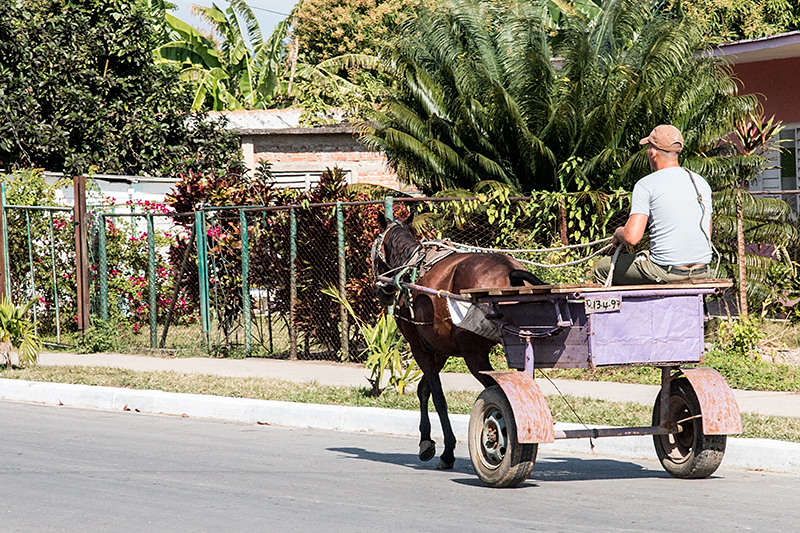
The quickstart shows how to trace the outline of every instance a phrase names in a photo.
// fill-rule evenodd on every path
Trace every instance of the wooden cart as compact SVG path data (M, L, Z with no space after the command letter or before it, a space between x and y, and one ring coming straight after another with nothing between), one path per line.
M705 308L704 296L730 286L730 280L706 280L696 283L632 286L566 285L465 290L461 292L497 329L511 371L487 372L498 385L483 390L473 407L469 428L469 447L472 463L480 479L490 487L516 486L527 478L535 462L538 444L560 439L652 434L657 456L667 472L678 478L702 478L711 475L722 462L728 434L742 433L739 409L729 386L715 369L696 366L703 361ZM550 410L533 374L536 368L594 368L643 364L661 368L662 385L653 407L652 426L555 431Z

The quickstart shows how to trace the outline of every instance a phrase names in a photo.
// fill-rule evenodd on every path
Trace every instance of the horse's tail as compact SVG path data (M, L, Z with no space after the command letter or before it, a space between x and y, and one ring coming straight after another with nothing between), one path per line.
M534 285L546 285L546 283L533 274L526 270L516 269L510 271L508 275L511 286L519 287L524 285L525 280L526 281Z

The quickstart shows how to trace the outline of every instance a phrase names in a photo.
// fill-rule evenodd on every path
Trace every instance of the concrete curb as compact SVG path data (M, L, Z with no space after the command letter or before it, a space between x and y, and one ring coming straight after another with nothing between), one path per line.
M302 428L310 428L354 432L369 432L403 436L418 437L419 416L417 412L378 408L337 406L236 398L107 387L38 382L10 379L0 379L0 400L5 400L112 410L128 409L145 413L162 414ZM729 438L723 466L728 467L800 474L800 444L762 439ZM656 459L652 438L648 436L594 439L594 451L587 439L562 440L542 445L544 450L587 453L615 457ZM469 415L451 415L451 424L459 441L467 442ZM560 429L575 429L584 427L577 424L559 424L555 426ZM439 425L433 422L433 436L441 441L442 437Z

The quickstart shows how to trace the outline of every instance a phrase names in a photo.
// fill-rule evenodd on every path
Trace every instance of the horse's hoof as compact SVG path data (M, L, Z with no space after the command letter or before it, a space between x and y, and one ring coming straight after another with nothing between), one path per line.
M439 462L437 465L437 470L448 470L453 469L454 465L454 461L452 462L447 462L442 459L441 458Z
M435 445L435 441L422 441L420 444L419 459L422 461L428 461L432 459L436 454Z

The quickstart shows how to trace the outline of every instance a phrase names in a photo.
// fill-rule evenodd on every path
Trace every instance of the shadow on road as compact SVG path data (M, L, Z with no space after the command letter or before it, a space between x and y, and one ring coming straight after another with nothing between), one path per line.
M657 470L644 467L639 464L618 459L602 458L551 457L538 459L529 479L541 481L573 481L627 479L660 478L672 478L662 470Z
M671 478L668 474L662 470L650 469L636 463L617 459L603 458L550 457L538 459L528 481L522 486L529 486L536 482L545 482L656 478ZM416 454L404 453L387 453L375 452L356 447L328 448L328 451L344 454L348 458L398 465L420 470L435 470L438 457L429 462L421 462ZM470 460L458 457L452 471L475 476ZM454 482L466 485L483 486L476 477L467 479L454 479Z
M372 452L362 448L352 447L340 447L338 448L328 448L328 451L340 453L348 456L351 458L398 465L412 468L420 470L429 470L434 469L438 461L438 457L428 462L421 462L416 454L402 453L388 453ZM456 470L459 471L459 462L467 472L472 472L472 468L468 461L456 461Z

